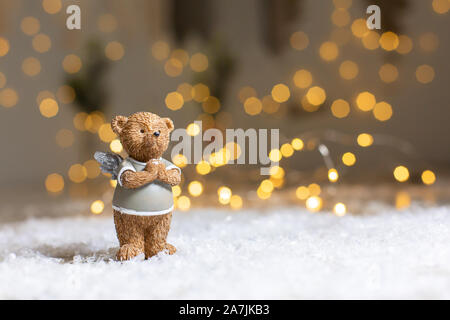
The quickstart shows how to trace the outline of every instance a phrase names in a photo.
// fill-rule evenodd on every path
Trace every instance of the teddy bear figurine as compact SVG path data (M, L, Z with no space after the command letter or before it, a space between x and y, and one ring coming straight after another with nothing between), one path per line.
M168 147L170 138L170 133L174 128L172 120L168 118L161 118L157 115L149 112L138 112L128 117L117 115L111 122L112 130L117 134L128 157L124 159L119 155L108 152L96 152L94 157L98 161L103 172L110 173L113 179L117 179L117 184L114 194L112 203L115 227L120 246L117 256L118 261L128 260L142 253L145 253L145 260L163 251L173 255L177 249L166 241L170 226L174 204L173 200L172 187L180 183L181 179L181 169L161 157Z

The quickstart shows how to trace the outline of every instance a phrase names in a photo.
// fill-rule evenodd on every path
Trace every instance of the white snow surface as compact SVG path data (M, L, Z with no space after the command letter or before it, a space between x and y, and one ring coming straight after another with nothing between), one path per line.
M348 215L342 218L323 212L313 214L299 208L272 209L262 212L249 210L237 212L209 209L193 210L188 213L175 212L168 241L179 249L175 255L161 254L145 261L142 255L128 262L115 261L115 253L118 248L112 217L77 217L29 219L24 221L0 225L0 299L27 299L227 299L345 299L398 298L415 299L450 298L450 207L428 208L416 207L407 211L398 212L385 208L379 214L356 216Z

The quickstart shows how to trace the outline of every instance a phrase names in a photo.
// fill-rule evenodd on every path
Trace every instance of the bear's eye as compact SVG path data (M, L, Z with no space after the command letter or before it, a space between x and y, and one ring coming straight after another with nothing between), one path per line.
M160 131L157 131L152 134L157 137L160 135Z
M144 133L145 131L146 130L142 129L141 128L140 133Z

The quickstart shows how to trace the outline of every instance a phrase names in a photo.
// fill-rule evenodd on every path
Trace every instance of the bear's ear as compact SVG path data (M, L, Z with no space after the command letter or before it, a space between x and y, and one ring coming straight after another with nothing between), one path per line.
M111 127L114 133L115 133L118 135L120 135L124 127L128 120L128 118L127 117L118 115L119 116L115 116L113 120L111 122Z
M169 132L173 131L174 127L173 121L169 118L165 118L161 119L163 120L169 130Z

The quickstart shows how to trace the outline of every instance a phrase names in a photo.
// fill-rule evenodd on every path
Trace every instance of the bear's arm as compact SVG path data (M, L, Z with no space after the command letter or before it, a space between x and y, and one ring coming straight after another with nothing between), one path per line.
M151 182L156 179L156 174L145 171L134 172L130 170L127 170L121 174L121 183L123 187L130 189L135 189L140 187Z
M181 175L179 170L177 169L172 169L168 170L165 170L161 172L158 178L159 180L168 184L172 186L178 185L181 181Z

